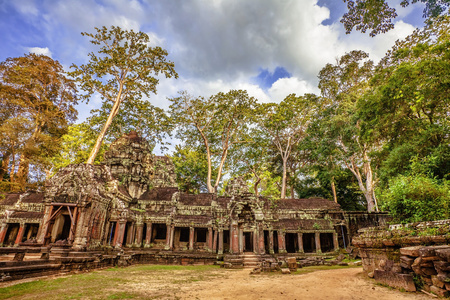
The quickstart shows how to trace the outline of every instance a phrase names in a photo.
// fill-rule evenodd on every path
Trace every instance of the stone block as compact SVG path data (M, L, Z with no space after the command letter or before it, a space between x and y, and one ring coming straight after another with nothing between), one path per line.
M406 291L412 292L416 291L416 287L415 287L413 279L413 275L409 274L400 274L388 271L376 270L374 272L374 279L379 283L388 285L395 288L402 289Z
M432 275L431 277L432 285L436 286L440 288L444 288L445 284L445 283L439 280L436 275Z
M415 257L419 257L420 255L419 249L420 249L424 246L410 246L412 247L408 247L400 248L400 254L403 255Z
M291 270L290 272L289 268L282 268L281 271L282 274L291 274Z
M445 288L446 290L450 290L450 283L444 283Z
M435 251L436 255L437 256L441 258L441 259L445 261L450 262L450 249L440 249Z
M444 261L438 260L434 260L436 261L433 261L434 266L438 272L441 271L446 272L450 271L450 263Z
M449 291L448 291L445 289L440 288L433 285L430 287L430 291L435 294L439 296L440 297L448 297L450 295Z
M439 250L450 249L450 246L446 245L442 245L438 246L431 246L423 247L419 249L419 252L422 257L435 256L436 256L436 252L434 251Z
M431 276L432 275L436 275L437 273L435 269L434 268L424 267L426 268L421 268L422 273L425 275Z
M404 255L400 257L400 266L406 269L411 269L411 265L413 264L414 260L415 259L408 256Z

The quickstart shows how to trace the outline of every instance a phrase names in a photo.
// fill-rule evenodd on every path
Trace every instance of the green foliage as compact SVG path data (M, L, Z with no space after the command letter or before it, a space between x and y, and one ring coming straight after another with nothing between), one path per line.
M394 219L394 222L404 223L445 219L449 219L450 193L450 182L445 180L440 181L436 179L430 178L422 174L408 175L410 176L400 175L389 182L389 188L383 191L379 197L382 207L390 212Z
M364 33L369 30L372 37L380 33L384 33L394 28L393 20L397 15L396 9L389 6L388 0L343 0L347 5L348 12L343 15L341 21L344 25L347 34L355 29ZM402 0L400 3L402 7L406 7L411 4L420 3L425 3L423 14L425 18L431 18L450 13L449 12L450 0ZM430 23L430 19L426 20Z
M178 77L172 62L166 61L167 51L159 47L150 47L148 34L140 32L129 31L113 26L109 29L104 26L96 29L96 34L86 33L81 34L92 38L91 43L100 47L97 55L92 52L89 55L90 59L88 63L80 66L72 65L73 71L68 73L77 80L81 89L85 92L82 97L88 101L93 93L98 93L103 101L102 109L110 109L108 117L100 112L100 119L106 119L103 127L100 132L87 162L92 164L100 148L105 135L113 120L119 113L121 104L126 104L125 111L132 112L137 116L139 107L146 104L140 101L143 95L149 98L151 93L156 93L156 87L159 81L156 76L162 74L168 77ZM141 131L144 127L142 120L148 120L147 116L134 121L138 124L126 124L132 126L140 125ZM126 114L122 114L121 120L116 121L120 127L127 123L125 119Z
M207 184L206 186L208 167L206 155L202 148L197 149L187 146L183 147L176 144L175 151L172 155L172 160L175 166L175 172L177 176L177 182L180 189L185 192L194 193L207 192ZM214 167L213 172L213 176L216 176L217 171Z

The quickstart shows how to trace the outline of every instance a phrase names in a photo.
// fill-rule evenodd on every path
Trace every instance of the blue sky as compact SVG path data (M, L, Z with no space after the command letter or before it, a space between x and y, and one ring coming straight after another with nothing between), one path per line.
M168 105L167 97L174 97L178 91L185 90L194 95L208 96L221 91L226 92L231 89L244 89L262 102L278 102L291 93L317 92L317 74L325 64L335 62L336 58L351 50L360 49L369 53L372 59L379 60L396 40L410 34L415 27L423 25L421 5L413 5L408 8L399 10L400 16L395 20L396 26L393 31L373 38L357 33L346 35L339 20L345 10L345 4L340 0L172 0L0 0L0 60L4 61L8 57L15 57L31 52L46 54L59 61L68 70L72 63L81 64L87 62L87 54L95 49L86 37L81 36L81 31L94 32L94 27L115 25L127 29L141 30L149 34L153 45L161 46L169 51L169 57L175 64L180 79L161 79L157 93L148 100L165 109ZM82 103L78 106L80 121L87 117L91 108L98 107L100 100L95 96L88 105ZM400 0L389 1L399 7Z

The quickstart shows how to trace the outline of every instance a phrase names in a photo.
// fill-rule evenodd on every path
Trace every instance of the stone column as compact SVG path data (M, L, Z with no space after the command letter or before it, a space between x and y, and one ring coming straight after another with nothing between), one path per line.
M19 246L19 244L22 240L25 230L26 226L24 223L20 223L20 225L16 239L14 243L14 246Z
M208 231L207 246L207 251L212 251L213 238L213 234L211 226L209 229L208 227Z
M135 228L134 223L131 223L128 229L127 236L126 246L130 247L132 246L135 239Z
M166 244L164 249L167 250L171 250L172 248L172 242L171 244L172 236L172 226L170 224L166 224Z
M218 230L214 230L213 240L212 251L214 253L218 252L217 251L217 244L218 234Z
M274 254L274 239L273 232L271 229L269 232L269 250L270 254Z
M231 241L231 248L230 246L231 253L236 254L240 253L239 252L239 231L237 227L237 224L232 224L231 226L230 235L231 233L231 238L230 243Z
M189 243L189 250L194 250L194 235L195 229L194 227L190 227Z
M278 231L278 243L279 253L286 253L285 236L285 232L281 231Z
M52 215L53 211L53 207L52 205L48 205L45 209L44 217L42 221L42 227L41 225L38 234L37 242L42 244L45 242L45 238L47 234L49 228L50 222L50 218ZM0 235L0 241L1 239L1 233ZM0 243L0 244L4 242L3 241ZM6 235L6 230L5 233ZM3 239L5 238L4 236Z
M170 242L170 250L173 250L174 240L174 234L175 232L174 227L175 227L173 223L171 226Z
M259 232L256 228L253 233L253 252L256 254L260 253L259 252Z
M115 245L115 247L119 247L119 248L123 246L125 229L126 225L126 221L124 220L118 222L117 231L117 239Z
M219 234L218 249L218 254L223 254L223 239L224 241L223 230L221 229L219 229L218 236Z
M135 245L136 247L140 247L142 246L143 232L143 227L144 227L142 223L138 224L136 224L136 232Z
M145 247L150 247L152 236L152 224L151 222L147 222L146 225L147 225L146 232Z
M7 232L9 226L8 223L4 222L1 227L0 232L0 247L3 244L6 236L6 232Z
M238 229L239 239L238 237L239 246L238 251L239 249L239 253L243 253L244 244L243 235L243 229L241 228Z
M338 251L339 249L338 236L336 232L333 232L333 239L334 251Z
M259 253L261 254L265 254L265 250L264 237L264 231L265 230L261 229L259 231L259 240L258 238L259 242L258 241L259 249Z
M303 233L300 232L296 235L298 235L298 244L299 248L298 252L300 253L304 253L303 242Z
M317 232L315 234L315 239L316 253L322 253L321 248L320 238L320 234L321 233Z

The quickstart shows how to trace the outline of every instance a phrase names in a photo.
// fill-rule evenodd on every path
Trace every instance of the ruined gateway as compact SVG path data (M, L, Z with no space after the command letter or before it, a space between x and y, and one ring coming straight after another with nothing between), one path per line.
M349 244L349 234L353 231L349 214L342 211L337 203L324 199L286 199L275 202L249 193L247 187L238 177L228 185L226 197L213 194L188 194L178 191L175 180L174 167L169 158L154 156L147 142L133 131L115 141L105 155L105 161L100 165L71 165L63 168L46 183L45 193L29 192L22 194L9 194L0 201L0 246L0 254L15 253L15 261L22 262L24 255L40 255L39 259L59 259L64 264L64 258L74 258L69 262L74 263L79 259L77 269L87 265L86 258L93 257L88 268L117 264L127 258L126 263L150 262L169 263L213 263L221 260L228 266L243 266L248 263L244 257L251 255L253 263L275 257L319 255L333 253ZM0 272L4 266L0 260ZM369 225L374 225L372 218Z

